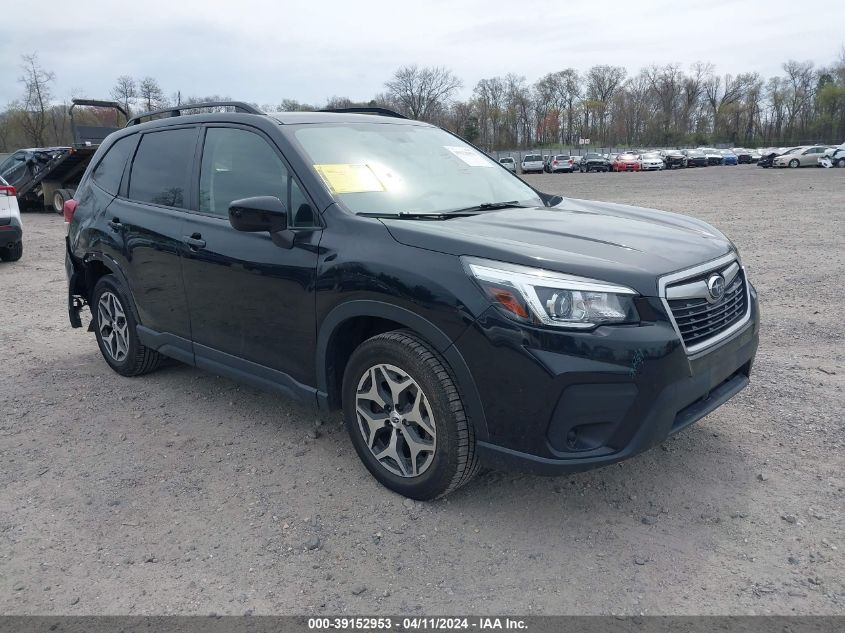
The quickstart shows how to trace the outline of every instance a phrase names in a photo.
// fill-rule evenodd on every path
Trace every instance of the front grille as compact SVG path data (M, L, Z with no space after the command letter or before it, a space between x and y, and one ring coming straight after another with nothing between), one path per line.
M679 331L687 348L704 342L720 334L741 320L747 312L747 294L743 272L739 271L726 290L723 299L717 303L712 304L703 298L680 299L670 300L668 302Z

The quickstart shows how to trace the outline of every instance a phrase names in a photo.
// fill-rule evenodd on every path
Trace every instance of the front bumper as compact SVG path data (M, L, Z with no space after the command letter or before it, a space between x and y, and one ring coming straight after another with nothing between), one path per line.
M600 327L590 333L558 332L519 326L491 308L455 342L456 350L465 358L484 407L484 427L479 434L478 449L481 460L490 467L551 475L584 470L617 462L647 450L713 411L746 386L758 345L759 321L756 293L751 289L751 318L738 332L707 351L689 357L657 298L640 298L638 308L643 322L636 326Z

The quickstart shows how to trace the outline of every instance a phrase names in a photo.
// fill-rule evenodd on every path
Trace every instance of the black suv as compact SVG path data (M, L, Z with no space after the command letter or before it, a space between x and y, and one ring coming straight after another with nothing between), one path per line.
M611 164L609 160L600 154L596 153L588 153L581 159L580 166L580 171L584 173L592 171L596 171L607 172L611 170Z
M712 226L685 216L615 204L565 199L540 193L474 147L438 127L394 116L343 112L301 112L266 115L240 103L236 112L174 116L141 123L139 117L103 142L64 214L69 223L66 260L71 324L80 327L82 306L91 307L93 329L105 361L118 373L130 377L156 370L164 356L312 403L324 411L342 408L351 439L366 468L385 486L416 499L445 495L470 479L481 464L555 474L613 463L652 447L720 406L747 384L758 341L757 299L733 243Z

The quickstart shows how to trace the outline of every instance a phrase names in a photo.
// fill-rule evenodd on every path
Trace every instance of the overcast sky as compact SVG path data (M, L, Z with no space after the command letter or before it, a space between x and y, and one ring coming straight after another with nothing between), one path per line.
M396 66L409 64L449 66L463 81L465 97L480 78L516 72L532 82L546 73L572 67L582 71L596 64L623 65L633 72L647 64L676 62L685 67L698 60L714 62L718 72L756 71L765 76L779 73L781 63L789 58L827 64L835 59L845 40L845 2L778 0L755 1L713 0L702 2L651 0L628 3L516 0L423 0L412 3L357 0L184 0L128 2L109 0L35 0L28 2L4 2L0 17L0 107L20 95L20 54L37 51L44 66L56 74L54 94L60 100L74 95L106 99L117 75L154 76L168 96L180 89L183 96L218 94L266 105L287 97L319 105L334 94L364 101L380 91Z

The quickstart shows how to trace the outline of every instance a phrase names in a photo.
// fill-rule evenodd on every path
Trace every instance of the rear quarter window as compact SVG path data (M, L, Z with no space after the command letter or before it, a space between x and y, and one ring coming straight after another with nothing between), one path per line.
M119 188L127 161L133 151L138 135L131 135L117 140L107 151L91 175L92 179L104 190L115 195L119 192Z

